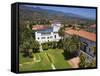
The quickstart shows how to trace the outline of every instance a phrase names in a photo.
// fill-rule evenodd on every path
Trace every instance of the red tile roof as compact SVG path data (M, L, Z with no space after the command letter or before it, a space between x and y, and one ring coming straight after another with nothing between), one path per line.
M66 29L65 32L66 33L70 35L76 35L87 39L92 41L96 42L96 34L89 32L88 32L84 30L76 30L69 28L70 29Z
M96 24L92 24L94 25L90 25L91 28L96 28Z
M32 25L32 30L41 30L49 28L49 26L43 25L34 25L33 27Z

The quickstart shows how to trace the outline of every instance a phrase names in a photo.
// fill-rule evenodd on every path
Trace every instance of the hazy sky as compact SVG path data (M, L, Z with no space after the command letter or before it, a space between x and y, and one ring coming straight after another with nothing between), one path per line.
M96 19L96 9L94 8L84 8L70 7L60 7L56 6L58 7L54 6L46 6L32 5L27 5L25 6L32 7L39 7L44 9L53 10L59 11L67 13L71 13L83 16L88 18L95 19Z

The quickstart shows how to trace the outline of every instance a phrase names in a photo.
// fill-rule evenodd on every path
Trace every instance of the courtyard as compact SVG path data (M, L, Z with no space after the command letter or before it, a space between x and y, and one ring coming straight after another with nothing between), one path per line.
M19 56L20 60L19 58L20 62L19 60L19 64L20 68L19 66L19 71L30 71L45 70L51 70L62 69L66 69L71 68L70 63L69 65L68 60L65 59L63 55L63 50L61 49L50 49L37 53L33 53L32 52L33 58L26 57L26 58L23 57L23 53L20 53Z

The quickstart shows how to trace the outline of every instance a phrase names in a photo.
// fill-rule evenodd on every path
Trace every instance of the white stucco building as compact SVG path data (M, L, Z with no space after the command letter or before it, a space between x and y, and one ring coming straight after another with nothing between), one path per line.
M33 26L32 30L35 30L35 40L36 40L41 43L47 42L50 41L59 41L61 38L58 33L59 30L61 26L60 22L54 22L50 25L52 26L40 25Z

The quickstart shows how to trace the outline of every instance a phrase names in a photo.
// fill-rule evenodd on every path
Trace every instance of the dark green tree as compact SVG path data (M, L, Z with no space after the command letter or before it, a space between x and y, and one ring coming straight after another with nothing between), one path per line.
M67 58L71 58L77 56L78 56L80 48L80 41L78 37L74 35L74 36L69 37L65 39L64 39L63 43L63 47L65 55L70 57Z
M74 35L74 36L69 37L65 39L63 45L64 43L64 48L65 50L70 52L71 53L76 52L74 51L79 51L80 47L80 42L78 37Z
M52 43L52 48L55 49L57 48L57 43L58 42L54 41Z
M64 37L64 29L66 28L62 27L61 27L58 32L58 33L62 40Z
M81 68L85 68L87 63L86 62L86 57L82 52L79 57L80 57L80 61L79 66Z
M87 68L96 67L96 60L94 59L88 62L87 59L86 55L82 53L81 53L79 57L80 57L80 61L79 66L81 68Z
M31 45L31 49L32 48L34 53L35 53L39 52L39 48L40 46L39 42L38 42L34 40L33 41Z
M32 57L32 52L30 52L30 48L32 51L33 47L35 50L39 50L39 43L35 41L33 37L32 36L33 33L32 32L31 28L27 27L23 32L22 34L21 32L21 35L20 39L21 37L20 42L21 40L20 44L20 48L22 48L24 53L24 56L27 56Z
M48 48L48 43L43 43L42 46L43 50L48 50L49 46Z
M57 42L57 46L59 49L63 49L63 44L64 46L63 41L62 39L61 39Z
M96 46L92 46L92 50L95 57L96 55Z
M90 67L96 67L96 59L94 59L95 60L92 60L91 64L90 62Z

